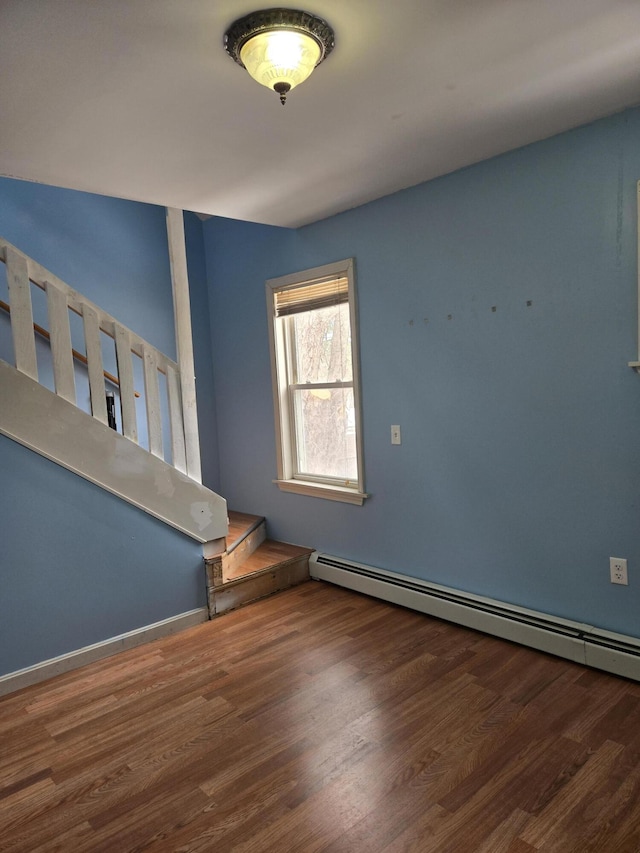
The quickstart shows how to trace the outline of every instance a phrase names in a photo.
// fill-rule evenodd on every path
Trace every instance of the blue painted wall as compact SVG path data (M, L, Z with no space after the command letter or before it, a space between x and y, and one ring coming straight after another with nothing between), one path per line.
M175 341L172 294L164 208L71 190L4 178L0 178L0 234L16 246L170 357L175 359Z
M212 312L222 492L232 508L267 515L271 535L356 560L630 634L640 635L640 452L636 439L640 417L640 378L626 364L636 357L636 182L640 175L640 111L633 110L486 162L293 232L215 219L204 223ZM352 256L356 257L361 346L366 488L372 495L362 508L280 492L272 482L276 470L264 279ZM629 558L630 587L609 584L608 556ZM403 445L391 447L389 426L402 425Z
M0 436L0 519L2 526L2 548L0 558L0 675L205 605L201 548L194 542L161 522L7 438Z
M289 271L286 258L295 245L296 233L290 230L223 219L208 219L204 224L207 270L210 283L209 296L213 363L214 368L219 456L220 492L227 500L230 509L271 517L273 490L270 483L276 474L271 380L267 339L265 279Z
M201 548L197 543L86 481L0 435L0 675L149 624L206 605ZM164 208L0 178L0 234L168 354L175 356L173 309ZM197 327L196 363L198 391L204 404L199 417L205 425L215 422L204 251L199 219L186 215L194 321ZM203 460L206 481L217 480L217 448L206 445Z

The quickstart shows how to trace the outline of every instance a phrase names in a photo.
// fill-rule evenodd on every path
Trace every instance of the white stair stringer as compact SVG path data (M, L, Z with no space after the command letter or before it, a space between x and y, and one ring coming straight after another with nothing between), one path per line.
M224 549L224 538L228 529L226 500L155 456L6 363L0 359L0 433L14 440L94 483L205 545L206 554L210 556Z

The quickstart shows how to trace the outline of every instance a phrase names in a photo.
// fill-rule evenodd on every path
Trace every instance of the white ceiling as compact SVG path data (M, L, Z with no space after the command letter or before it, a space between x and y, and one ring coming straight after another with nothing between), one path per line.
M336 49L282 107L276 95L255 83L222 49L223 33L235 18L268 5L251 0L0 0L0 174L224 216L286 226L303 225L478 161L640 103L640 0L303 0L300 7L328 19L336 34Z

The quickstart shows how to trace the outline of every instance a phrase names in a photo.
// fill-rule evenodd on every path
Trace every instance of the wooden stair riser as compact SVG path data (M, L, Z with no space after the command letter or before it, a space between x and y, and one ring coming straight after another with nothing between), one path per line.
M222 579L222 566L221 561L218 557L214 559L205 559L206 580L207 592L207 600L211 602L214 588L221 586L223 582Z
M296 585L309 579L309 555L305 555L219 586L208 582L208 602L210 619L254 601Z
M231 550L209 556L205 554L205 560L207 576L207 586L220 586L229 579L229 575L238 569L259 547L266 538L266 525L263 518L260 523L253 529L234 547L234 542L229 543Z
M255 552L258 548L266 539L266 525L264 519L260 525L252 531L229 553L224 553L221 557L223 583L228 578L229 574L238 568L249 556Z

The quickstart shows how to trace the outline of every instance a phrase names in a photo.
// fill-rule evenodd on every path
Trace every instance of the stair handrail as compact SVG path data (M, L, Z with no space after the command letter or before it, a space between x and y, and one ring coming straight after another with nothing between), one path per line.
M31 296L31 282L46 293L49 318L49 339L52 357L55 393L76 406L74 351L71 345L69 310L80 316L83 321L90 395L91 415L104 424L108 424L100 332L114 339L118 377L108 376L109 382L116 378L119 389L123 436L139 444L133 381L132 352L142 359L143 368L149 452L163 460L164 455L158 372L166 375L172 454L171 465L183 473L187 473L184 429L179 369L177 363L5 239L0 237L0 261L6 264L11 328L16 369L36 381L38 377Z

